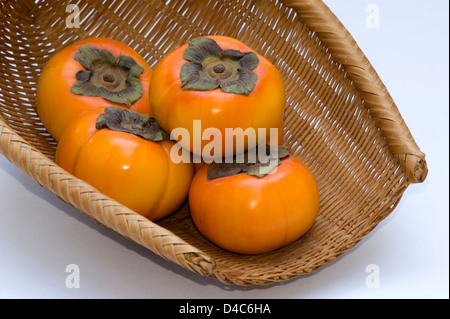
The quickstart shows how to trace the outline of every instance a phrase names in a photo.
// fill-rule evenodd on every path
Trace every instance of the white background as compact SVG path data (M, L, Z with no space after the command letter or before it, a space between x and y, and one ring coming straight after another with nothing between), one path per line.
M427 156L429 175L424 183L411 185L407 190L396 210L359 244L340 258L312 274L283 283L262 287L243 287L227 286L216 281L201 277L165 260L148 250L104 229L30 180L16 167L0 155L0 298L449 298L449 177L448 20L448 0L370 0L326 0L327 4L349 30L373 65L393 97L418 144ZM77 264L80 270L80 288L66 288L66 266L70 264ZM379 268L380 284L378 288L368 288L366 266L373 264ZM374 11L365 12L373 3L379 10L379 27L372 28L365 22Z

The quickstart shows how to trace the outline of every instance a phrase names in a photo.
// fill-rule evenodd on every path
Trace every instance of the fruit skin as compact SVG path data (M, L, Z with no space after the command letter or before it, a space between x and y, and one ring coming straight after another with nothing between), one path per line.
M153 221L166 217L178 209L187 198L190 183L194 173L193 165L189 163L174 164L169 156L173 141L167 141L153 142L129 133L114 131L106 128L98 130L94 127L98 116L105 108L99 108L84 112L71 123L58 143L55 158L56 163L73 175L89 183L104 194Z
M290 156L281 160L281 165L269 174L261 178L244 174L240 174L208 180L207 175L208 164L204 164L195 175L192 181L189 194L189 206L192 219L199 232L218 246L229 251L242 254L259 254L269 252L287 245L302 237L313 225L318 213L319 205L319 191L313 175L304 163L294 157Z
M225 128L240 128L244 130L248 128L265 128L267 141L270 136L270 128L282 127L285 101L285 89L282 78L275 66L262 56L255 52L260 62L253 71L258 77L255 87L248 95L228 93L218 88L208 91L202 91L186 89L182 89L182 83L180 77L181 68L187 61L183 58L183 54L189 44L184 44L166 55L154 68L153 79L150 86L150 102L153 115L164 130L169 133L176 128L185 128L189 132L190 140L176 139L183 147L198 155L202 155L194 146L194 120L201 120L202 133L209 128L216 128L220 130L222 138L222 146L224 146L226 137ZM223 36L207 36L217 42L222 49L233 49L245 52L254 51L236 39ZM211 141L202 140L200 151ZM246 144L245 149L256 146Z
M144 114L151 115L151 110L149 102L148 90L153 72L144 59L132 48L121 42L106 38L89 38L70 45L55 54L48 62L43 69L38 82L36 97L36 109L41 121L46 129L55 140L59 141L64 131L72 120L80 113L90 109L101 107L108 105L114 105L127 108ZM116 57L123 55L130 56L138 64L145 69L138 77L143 86L143 93L141 98L129 106L108 101L100 97L86 96L72 93L71 88L77 81L75 76L78 71L82 70L86 70L79 62L74 59L74 55L79 51L78 48L87 44L94 45L101 49L106 49Z

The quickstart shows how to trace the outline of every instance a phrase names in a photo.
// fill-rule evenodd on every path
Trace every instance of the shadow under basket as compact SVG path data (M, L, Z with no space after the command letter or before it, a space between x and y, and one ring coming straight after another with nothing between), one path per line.
M313 272L332 261L353 247L393 211L409 184L423 182L427 173L425 156L416 144L386 88L369 62L349 33L325 4L318 0L243 0L93 1L18 1L0 1L0 152L36 182L101 225L149 249L160 256L202 276L207 276L228 284L243 285L264 285L284 281ZM247 256L227 252L206 240L193 226L187 206L162 221L154 223L102 194L85 182L69 174L54 163L56 143L45 130L35 110L35 97L37 82L43 67L52 55L64 47L81 39L92 37L105 37L124 42L140 53L152 68L170 51L195 37L214 34L230 36L238 39L269 59L278 69L284 80L286 88L283 144L312 171L319 185L321 200L319 215L313 227L304 237L284 248L263 255ZM75 9L67 6L71 3L78 5Z

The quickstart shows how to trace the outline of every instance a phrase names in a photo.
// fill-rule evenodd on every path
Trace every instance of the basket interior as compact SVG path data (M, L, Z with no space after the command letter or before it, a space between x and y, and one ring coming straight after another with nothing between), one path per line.
M224 251L203 238L192 224L187 207L158 223L162 227L169 229L185 241L207 253L217 264L217 271L236 283L264 283L289 279L313 271L336 258L356 244L393 210L407 186L404 174L397 161L389 152L386 142L345 72L319 40L316 35L301 23L294 10L276 0L258 1L254 0L218 1L207 0L127 1L83 1L77 3L79 10L79 28L68 28L66 24L70 14L65 10L68 4L77 2L49 1L9 1L1 4L0 35L0 117L29 143L51 159L54 155L56 144L43 127L35 110L35 96L37 81L44 65L56 51L80 39L100 36L122 41L140 53L152 68L171 50L197 36L213 34L225 35L237 38L270 60L279 69L286 86L284 144L311 169L319 185L321 200L319 216L311 231L298 241L280 250L257 256L243 256Z

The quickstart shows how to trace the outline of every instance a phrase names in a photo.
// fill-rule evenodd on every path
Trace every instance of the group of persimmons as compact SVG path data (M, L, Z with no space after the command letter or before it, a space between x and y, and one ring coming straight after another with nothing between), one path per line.
M43 125L57 143L55 162L74 176L90 184L104 194L152 221L158 221L174 213L183 205L187 204L194 224L200 233L214 244L226 250L241 254L259 254L272 251L292 243L307 233L315 222L319 207L319 193L315 178L305 164L290 154L286 147L280 146L283 127L283 114L285 102L285 86L277 68L268 60L235 38L214 35L195 38L164 55L152 70L138 52L122 42L104 38L90 38L69 45L53 55L44 67L38 83L36 108ZM224 152L211 153L211 139L194 140L198 127L193 123L201 123L201 136L205 138L207 128L214 128L219 135L210 134L209 138L216 138L214 145L224 146L231 129L254 129L256 140L246 139L239 149L235 144L231 150L233 160L224 159ZM253 150L261 149L261 142L269 153L263 162ZM190 160L174 160L174 156L187 151ZM189 133L188 139L174 133L178 127Z

